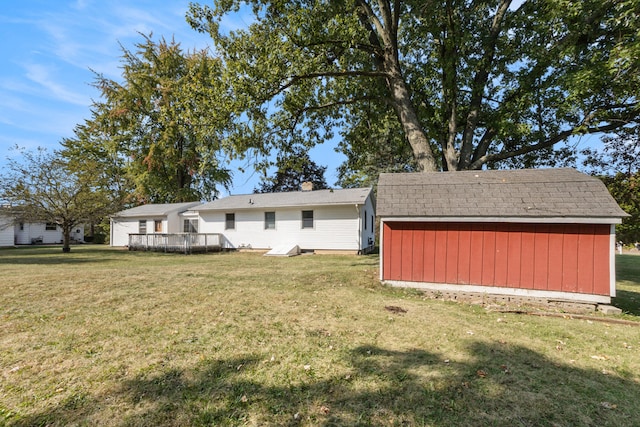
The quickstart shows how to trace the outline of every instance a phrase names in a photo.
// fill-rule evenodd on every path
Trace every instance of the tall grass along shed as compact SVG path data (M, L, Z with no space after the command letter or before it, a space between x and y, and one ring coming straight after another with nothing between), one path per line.
M389 284L450 292L475 292L590 303L609 303L615 295L615 227L627 215L617 204L601 181L569 168L543 169L387 174L381 174L378 186L378 214L381 219L381 279Z

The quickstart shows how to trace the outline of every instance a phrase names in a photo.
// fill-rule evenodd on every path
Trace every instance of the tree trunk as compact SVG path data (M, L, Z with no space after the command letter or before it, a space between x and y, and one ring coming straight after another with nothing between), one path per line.
M390 72L391 76L386 80L393 98L393 104L401 123L406 136L411 146L420 171L431 172L438 170L437 164L433 155L433 152L428 140L422 128L413 106L408 90L404 81L398 69Z
M70 241L71 227L67 224L63 224L63 247L62 249L63 253L67 253L71 251L70 245Z

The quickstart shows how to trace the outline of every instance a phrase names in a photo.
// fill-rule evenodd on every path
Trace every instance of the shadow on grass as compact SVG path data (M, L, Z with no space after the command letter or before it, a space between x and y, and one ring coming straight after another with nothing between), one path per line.
M358 347L343 355L351 371L348 375L324 377L311 369L306 377L279 381L288 385L274 385L269 364L263 356L199 362L190 370L169 369L158 373L152 372L126 382L107 396L73 399L47 412L13 421L13 426L81 424L91 417L100 418L101 406L113 399L127 406L125 418L110 423L127 426L170 425L312 425L317 426L352 425L491 425L500 426L577 425L608 426L629 425L640 419L640 387L629 372L617 372L621 376L606 375L598 370L585 370L554 362L528 348L476 341L469 344L467 362L451 361L424 350L395 351L374 346Z
M111 261L112 250L83 245L71 246L71 251L63 254L61 245L53 245L51 246L33 246L4 249L0 249L0 265L9 265L13 264L24 265L49 265L90 263Z
M636 316L640 316L640 256L636 255L616 255L616 277L617 283L616 296L613 300L613 304L628 314Z
M640 316L640 289L637 291L616 289L616 297L612 299L612 304L616 307L621 309L624 313L635 316Z

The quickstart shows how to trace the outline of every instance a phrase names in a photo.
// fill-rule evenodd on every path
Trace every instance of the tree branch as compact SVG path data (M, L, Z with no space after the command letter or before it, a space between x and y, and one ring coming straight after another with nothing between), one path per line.
M502 0L494 17L490 28L488 42L482 58L478 63L478 67L474 79L468 114L462 138L462 143L458 168L465 169L470 162L473 143L473 137L480 115L480 111L483 98L484 90L488 81L489 71L494 60L497 41L500 33L503 20L512 0Z
M473 162L468 169L478 169L484 164L490 162L503 160L550 147L563 140L573 135L586 124L589 124L586 118L581 124L570 129L566 130L547 140L536 144L520 148L516 150L506 151L499 153L484 155ZM590 134L593 133L610 132L623 126L628 122L625 120L620 120L606 125L587 128L586 130L581 130L580 133ZM591 118L595 115L590 114Z

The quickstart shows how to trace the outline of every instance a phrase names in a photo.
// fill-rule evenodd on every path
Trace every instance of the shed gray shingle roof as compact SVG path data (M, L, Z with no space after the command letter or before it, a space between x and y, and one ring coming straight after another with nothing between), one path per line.
M387 172L380 175L377 195L378 203L377 214L384 217L537 217L618 218L628 216L617 204L601 181L570 168L540 169L415 173L393 174Z
M165 216L171 213L182 212L200 204L200 202L188 202L184 203L153 204L144 205L121 211L113 215L113 217L123 218L132 217L154 217Z
M248 209L262 209L273 208L314 206L364 204L371 192L371 188L356 188L352 189L345 189L323 190L270 193L251 194L241 195L234 195L222 198L191 209L197 211L225 210Z

